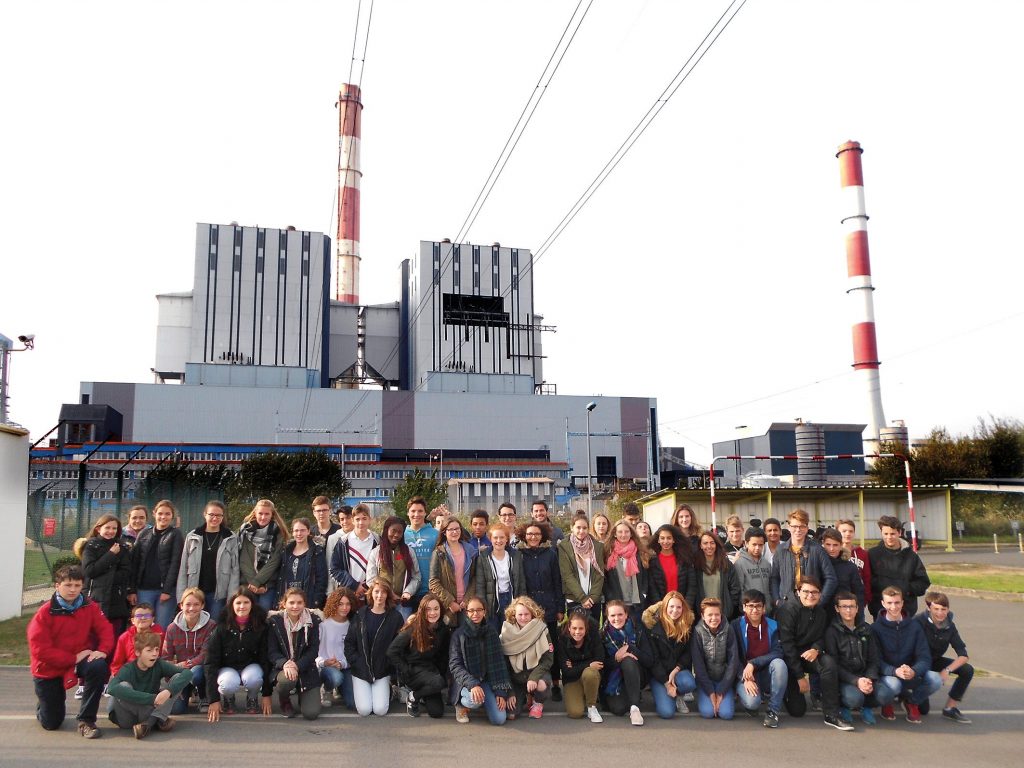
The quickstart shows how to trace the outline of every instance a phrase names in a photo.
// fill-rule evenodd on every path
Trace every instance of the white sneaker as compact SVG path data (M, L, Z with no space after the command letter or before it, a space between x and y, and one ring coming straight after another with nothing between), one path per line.
M676 711L682 715L688 714L690 710L685 700L682 696L676 696L675 701Z
M84 685L79 685L76 689L74 693L74 699L81 700L84 696Z
M332 706L332 698L331 693L325 686L321 692L321 706L324 708L328 708Z
M644 726L644 720L638 708L634 704L630 709L629 717L632 725L637 726Z
M603 718L596 706L590 706L587 710L587 715L591 723L603 723Z

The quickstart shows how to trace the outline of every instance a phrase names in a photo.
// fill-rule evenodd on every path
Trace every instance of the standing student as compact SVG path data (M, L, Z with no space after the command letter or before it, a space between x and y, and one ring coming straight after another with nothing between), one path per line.
M853 593L844 590L837 593L835 599L835 615L826 631L824 652L836 661L840 686L841 718L848 722L852 721L852 710L860 709L862 721L869 726L876 723L872 708L878 704L875 696L880 675L880 659L878 645L870 628L863 621L861 604Z
M702 603L705 598L714 598L719 601L723 622L727 623L738 616L741 606L741 593L736 570L729 561L725 553L721 539L713 532L703 532L700 537L699 548L696 558L696 568L698 580L697 604Z
M788 685L788 670L783 654L777 623L765 615L767 599L763 591L752 589L742 593L743 615L732 622L731 626L736 638L742 667L736 687L737 697L744 708L752 714L757 714L765 694L769 696L769 705L762 724L769 728L777 728Z
M739 658L736 638L725 621L721 603L717 598L703 598L700 604L701 619L694 628L691 644L691 652L695 679L697 684L697 702L701 717L707 719L732 719L735 710L733 691L739 668Z
M764 521L762 528L765 532L766 541L763 556L767 560L769 567L773 566L775 554L782 540L782 531L781 522L775 518L769 518ZM766 596L770 596L770 592L765 592Z
M648 549L652 548L652 543L653 532L650 525L646 522L642 520L636 523L635 528L639 539L644 547Z
M155 618L157 625L167 628L177 612L176 587L185 536L173 523L177 511L170 500L163 499L157 502L153 509L153 526L144 528L137 536L136 545L132 550L129 601L151 603L155 608Z
M552 546L556 546L564 537L564 533L560 527L556 525L550 520L548 508L546 501L542 500L535 500L532 505L531 512L531 517L534 523L545 524L550 525L550 533L549 537L552 542Z
M914 616L917 612L917 597L924 595L930 585L930 580L925 567L919 556L909 547L904 548L901 536L903 526L897 518L888 515L879 517L878 524L881 534L881 542L869 550L868 554L871 570L871 589L873 601L870 607L871 615L877 615L882 608L882 594L884 589L891 586L897 588L903 597L905 610L908 616Z
M349 710L355 710L351 668L346 657L344 642L351 625L350 620L355 611L356 601L354 593L346 588L338 588L328 596L323 610L324 618L320 625L320 637L318 654L316 662L320 670L323 687L321 698L322 708L343 702Z
M322 495L314 498L311 503L312 513L315 525L311 531L311 540L326 552L327 540L342 527L331 518L332 504L328 497ZM329 562L325 562L325 568L329 566Z
M513 692L516 704L508 714L508 719L514 719L523 711L527 711L531 719L540 719L543 714L543 707L551 692L552 686L551 670L554 663L554 648L551 636L544 621L544 611L534 600L524 595L514 599L505 612L505 620L500 633L502 649L508 661Z
M861 618L863 618L863 610L873 603L873 595L871 591L871 570L869 556L867 550L857 544L854 539L856 528L854 521L850 519L842 519L837 522L836 528L842 536L843 547L849 552L849 560L857 567L864 589L864 599L861 606L862 610Z
M959 706L973 677L974 667L970 664L966 646L960 635L949 609L949 599L944 593L933 591L925 594L926 610L914 617L923 629L931 653L932 671L938 673L943 683L947 682L950 674L957 675L942 711L942 716L960 724L968 724L972 722L960 712ZM919 706L922 714L929 714L929 699L924 699ZM946 651L951 647L956 655L953 659L946 657Z
M123 527L122 532L119 538L120 542L124 548L130 551L136 545L139 534L147 528L147 508L143 505L135 505L129 510L127 524Z
M364 717L373 714L380 716L387 715L391 696L391 665L386 656L388 648L403 626L402 616L395 608L394 597L389 584L383 580L377 579L369 584L367 605L359 609L352 620L352 625L345 639L345 653L353 675L353 694L357 713Z
M783 652L789 671L788 688L785 701L788 713L794 717L803 717L808 706L805 695L810 689L809 673L819 675L822 692L822 707L825 725L844 731L853 730L853 726L839 717L839 687L836 660L824 653L825 631L830 620L820 605L822 593L820 582L805 574L798 586L797 599L785 601L778 609L776 615Z
M480 598L473 596L467 600L465 610L459 618L459 626L452 634L449 651L449 670L452 678L450 696L456 712L456 721L462 724L469 723L469 711L483 707L491 725L502 725L506 722L508 710L516 705L508 672L508 667L496 629L487 619L487 610Z
M314 720L319 716L321 708L320 688L321 676L316 662L320 639L320 619L307 608L305 595L301 589L290 586L283 594L282 611L270 617L268 632L268 660L272 669L271 674L275 675L279 707L282 714L287 717L294 717L296 713L292 700L292 693L296 696L299 710L305 720Z
M697 686L691 670L692 664L690 642L691 631L694 623L694 615L682 594L674 590L669 590L660 602L648 608L643 615L643 623L650 631L654 660L651 670L650 686L658 716L663 719L671 719L676 713L687 714L689 710L684 699L685 695L694 691Z
M517 550L509 547L510 532L503 523L495 523L490 526L489 532L490 547L483 547L478 553L476 563L476 585L475 594L481 597L488 609L488 619L496 623L500 623L506 609L515 597L526 594L526 586L522 554Z
M286 544L282 554L275 593L282 595L289 589L298 589L302 591L307 600L307 607L321 609L326 598L327 573L323 551L309 538L312 526L307 518L297 518L291 522L292 540Z
M205 522L186 535L178 577L176 592L179 602L186 588L197 587L206 595L206 608L214 621L218 621L228 598L237 592L239 583L239 545L237 536L225 526L225 508L223 502L212 500L206 504L203 514Z
M330 574L335 584L353 590L358 600L363 602L367 593L366 573L371 554L380 542L379 537L370 530L371 515L369 506L361 503L354 508L352 514L353 530L345 535L340 532L334 535L343 537L334 545L330 566Z
M429 591L429 573L431 556L439 535L437 530L426 523L427 508L425 500L419 496L413 496L407 503L407 514L409 521L404 533L404 537L410 551L416 559L420 575L419 587L409 603L409 608L415 612L420 601Z
M443 528L432 555L429 571L429 590L441 599L446 611L446 619L451 625L456 625L467 604L468 598L474 595L476 576L476 554L464 545L468 540L468 535L458 518L445 519Z
M111 680L108 689L112 702L108 717L119 728L132 729L136 739L143 739L154 730L165 732L171 731L176 723L170 715L173 704L180 694L191 682L191 675L189 671L160 658L162 638L157 633L144 630L133 637L133 659L122 667Z
M641 621L634 622L629 614L629 606L621 600L612 599L606 603L606 621L602 635L605 650L603 692L607 709L618 717L628 713L632 726L644 726L644 720L639 708L642 691L650 677L650 672L655 662L654 652L649 634ZM632 529L627 522L621 521L616 525L624 525Z
M240 583L245 584L250 592L256 596L258 603L265 612L277 608L279 591L278 580L282 553L288 541L288 529L272 501L268 499L259 499L238 529Z
M803 577L810 577L821 585L821 601L829 604L835 591L836 581L834 571L828 556L818 543L808 535L809 516L803 509L795 509L788 515L788 526L791 533L790 541L779 544L772 561L771 596L773 606L778 607L781 603L797 599L796 592Z
M673 516L673 523L683 534L685 538L689 541L693 555L695 556L699 549L700 537L703 532L702 528L697 519L692 507L686 504L680 504L676 509Z
M628 606L631 616L639 623L642 612L647 603L647 596L650 589L648 568L652 552L642 546L633 526L621 519L613 527L610 538L604 552L605 564L604 596L606 601L606 606L613 600L621 601Z
M155 623L155 613L153 605L139 602L131 610L131 625L118 639L110 666L111 675L115 676L122 666L135 658L134 640L139 632L153 632L163 639L164 633L163 627Z
M243 587L238 589L227 603L224 612L208 642L204 675L206 680L209 705L207 714L209 723L217 723L222 714L232 714L235 710L235 695L239 688L246 688L246 713L271 715L271 693L273 684L267 652L267 630L266 615L251 593Z
M409 620L387 650L387 658L396 671L399 683L409 689L406 713L413 717L419 717L424 707L431 718L442 718L444 711L444 694L447 684L448 663L451 632L443 620L443 606L435 595L428 593L420 602L416 612Z
M586 714L591 723L600 723L604 721L597 708L598 699L605 654L598 625L582 609L571 612L556 640L556 655L563 687L566 712L569 718L580 719Z
M591 532L596 541L606 545L611 529L611 520L603 513L598 512L594 514L591 523Z
M648 601L653 604L660 602L670 592L676 591L681 593L689 606L696 604L698 588L698 576L693 563L692 552L688 541L682 532L674 526L665 524L658 528L655 536L656 552L649 560L649 587Z
M205 597L200 589L194 587L185 590L181 602L181 610L172 621L165 632L162 658L191 672L191 690L197 694L199 713L207 713L209 704L204 672L207 644L215 626L208 612L204 611ZM181 714L187 711L190 689L186 688L175 702L171 714Z
M744 536L745 546L734 561L738 584L741 594L749 590L755 590L765 595L770 595L770 587L771 565L764 555L766 535L762 529L753 527L746 530ZM770 615L772 606L767 604L765 615Z
M483 509L475 509L471 515L470 520L470 537L467 545L478 552L481 547L490 547L491 543L487 536L487 532L490 520L487 512Z
M587 612L595 621L600 620L602 596L604 581L604 565L605 561L603 544L589 534L586 516L578 515L573 521L569 534L557 547L560 574L564 596L568 613L579 607Z
M879 646L881 678L878 687L877 699L881 706L882 717L888 720L895 720L895 713L891 702L899 697L903 704L908 723L921 724L920 704L941 688L942 680L939 674L931 670L932 664L931 653L924 630L920 623L905 615L903 595L897 587L887 586L881 592L883 612L879 613L871 628Z
M79 734L88 739L98 738L102 735L96 723L96 717L104 685L109 677L108 659L114 648L114 634L99 605L83 595L85 574L79 565L65 565L57 569L54 576L55 590L49 601L40 606L27 627L27 639L30 655L30 667L37 699L36 718L45 730L57 730L65 718L66 689L73 687L78 679L84 680L84 693L77 718Z
M503 502L498 509L498 516L501 522L507 527L510 536L510 540L507 546L508 549L514 549L518 542L515 536L515 532L518 527L516 506L509 502Z
M121 523L114 515L104 514L97 520L85 541L75 541L75 554L81 559L85 580L85 594L100 606L106 619L110 622L115 638L121 634L129 614L128 596L131 564L130 548L119 542L121 538Z
M833 528L828 528L821 535L821 545L829 557L836 577L836 595L839 591L850 592L854 594L862 611L865 604L865 592L858 568L849 559L848 550L844 547L841 534ZM827 615L831 616L835 606L835 596L831 600L821 602ZM863 611L857 618L863 619Z
M410 618L412 612L411 603L413 596L418 592L421 578L418 560L411 552L405 540L405 522L397 516L391 516L386 519L383 526L381 543L371 554L367 569L367 580L372 581L379 578L389 583L396 597L398 610L404 619Z
M744 529L740 517L735 514L726 519L726 539L723 546L730 563L735 563L737 558L744 548Z

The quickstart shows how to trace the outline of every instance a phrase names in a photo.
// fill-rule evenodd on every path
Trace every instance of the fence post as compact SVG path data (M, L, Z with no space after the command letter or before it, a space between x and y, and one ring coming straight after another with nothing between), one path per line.
M998 535L994 533L993 536L994 552L995 554L999 554L998 542Z

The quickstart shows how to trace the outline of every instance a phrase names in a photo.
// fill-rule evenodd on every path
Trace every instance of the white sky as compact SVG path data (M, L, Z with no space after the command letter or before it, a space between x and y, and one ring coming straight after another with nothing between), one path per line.
M731 439L740 424L762 429L773 420L866 421L865 395L853 376L836 146L849 138L862 142L885 416L906 420L914 436L940 424L964 432L982 415L1024 417L1021 392L1024 264L1020 233L1024 155L1021 150L1024 2L750 1L623 162L536 268L537 309L559 330L545 339L546 376L562 393L657 396L663 445L685 445L690 460L707 461L712 440ZM0 205L5 226L0 292L0 333L38 335L35 352L13 355L10 416L39 436L56 423L61 402L76 402L80 380L149 381L155 353L156 293L191 289L196 221L333 231L338 86L348 75L357 3L341 2L18 3L5 10ZM370 304L398 299L398 261L414 255L419 240L454 237L576 5L575 0L441 2L377 0L364 73L361 297ZM596 1L468 240L536 249L689 56L727 4L724 0Z

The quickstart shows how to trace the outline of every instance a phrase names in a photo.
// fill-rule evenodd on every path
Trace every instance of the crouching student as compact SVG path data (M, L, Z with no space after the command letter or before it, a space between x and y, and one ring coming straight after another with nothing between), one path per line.
M734 716L733 688L739 669L739 654L735 636L723 620L721 601L716 598L704 598L700 605L701 617L694 630L691 642L691 653L697 688L697 702L701 717L708 719L718 718L728 720Z
M55 591L51 599L40 607L28 625L27 632L31 668L37 700L36 717L45 730L57 730L65 718L66 689L74 687L78 679L84 680L84 693L77 718L79 734L88 739L98 738L102 735L96 723L96 717L104 685L109 677L108 656L112 653L114 645L113 629L97 604L83 595L84 573L80 565L67 565L56 570L55 577Z
M650 636L642 623L634 624L629 615L630 608L623 600L612 599L606 605L606 622L603 632L603 641L606 655L604 668L605 674L603 690L606 708L615 715L622 716L628 712L631 724L635 726L642 726L644 722L639 706L643 688L647 684L655 659Z
M251 592L242 586L229 600L217 625L209 639L204 673L209 701L208 720L212 723L218 722L222 714L232 714L235 710L235 695L240 687L246 688L246 713L271 715L271 692L273 684L267 654L267 630L266 615Z
M896 719L892 702L899 696L905 709L907 721L913 724L921 724L920 704L941 687L942 681L938 673L931 671L931 654L925 634L919 622L903 615L904 599L900 588L889 586L881 590L882 611L872 625L872 630L879 644L881 677L878 688L878 698L883 718L890 720Z
M516 705L508 714L508 719L514 720L521 711L528 710L529 718L538 719L542 717L544 704L551 694L552 684L551 670L554 662L554 649L548 628L544 621L544 610L529 597L521 596L514 599L505 612L506 620L502 627L500 635L503 653L507 657Z
M951 673L958 676L950 691L941 716L962 724L968 724L972 722L960 712L959 705L973 677L974 669L969 660L966 646L959 633L949 609L949 598L944 593L932 591L925 595L927 610L915 617L922 627L931 652L932 672L937 672L944 684ZM921 714L929 714L929 699L924 699L920 705ZM956 654L956 659L950 659L944 655L951 646Z
M115 676L123 665L135 659L136 654L134 644L135 638L139 632L154 632L163 639L164 629L159 625L155 623L155 609L151 603L141 602L133 606L131 610L131 626L118 638L113 658L110 665L111 677Z
M731 626L736 637L740 661L743 666L736 687L736 693L742 706L749 712L756 715L765 695L769 697L768 708L762 723L764 727L775 728L779 727L779 714L783 705L788 683L788 668L784 659L776 620L766 617L766 595L759 590L752 589L744 592L742 596L743 615L732 622Z
M199 588L194 587L184 590L180 611L167 628L164 638L162 658L191 672L191 685L183 690L172 706L171 714L181 714L187 712L189 693L196 692L199 712L206 713L209 705L204 672L207 644L215 626L208 612L204 611L205 595Z
M497 631L487 620L487 610L481 598L473 596L466 600L460 626L453 632L449 652L449 670L452 676L451 701L455 706L457 723L469 723L469 710L484 707L491 725L502 725L506 722L508 710L516 705L508 672L508 668Z
M314 720L319 716L321 708L320 686L321 678L316 662L319 648L320 618L307 609L305 592L293 587L286 590L282 601L283 611L272 616L269 621L268 638L268 659L275 675L279 707L284 717L294 717L296 713L292 700L292 693L296 695L303 719Z
M604 720L597 708L601 676L604 665L604 651L599 630L596 623L590 618L584 607L571 612L557 639L557 656L563 685L566 713L569 718L580 719L586 714L591 723L600 723Z
M320 670L323 687L321 702L322 707L343 703L350 710L355 709L352 676L352 671L345 654L345 639L349 630L357 601L354 592L347 588L341 586L328 596L323 610L324 618L320 625L320 643L317 661Z
M685 694L693 692L697 686L691 671L691 658L690 639L694 618L692 611L679 591L668 591L660 602L648 608L643 615L643 623L650 631L654 660L651 672L650 687L658 716L663 719L671 719L676 713L687 714L689 710L684 698Z
M821 683L824 724L841 731L853 731L853 726L839 717L839 690L836 660L824 653L824 637L829 620L821 606L822 589L819 581L811 576L803 576L797 585L796 599L786 600L779 605L776 614L783 654L789 670L788 686L785 702L787 710L792 717L802 717L807 711L806 693L810 690L809 674L818 674Z
M876 723L872 709L877 703L875 695L879 677L879 655L877 643L870 629L860 617L861 607L858 600L852 592L843 590L835 594L835 616L826 631L825 640L825 654L836 660L840 685L840 717L847 722L852 722L852 710L860 708L862 721L869 726Z
M121 729L133 729L135 739L142 739L155 729L164 732L171 731L176 723L170 715L171 709L180 692L192 683L191 672L159 658L163 638L155 632L144 630L136 634L133 642L135 659L123 665L108 686L108 692L112 700L108 718Z
M407 701L407 715L418 718L424 708L431 718L442 718L444 711L444 692L447 686L446 680L451 632L443 620L443 608L438 597L428 592L420 601L416 611L387 649L387 658L397 673L400 684L408 688L410 692Z

